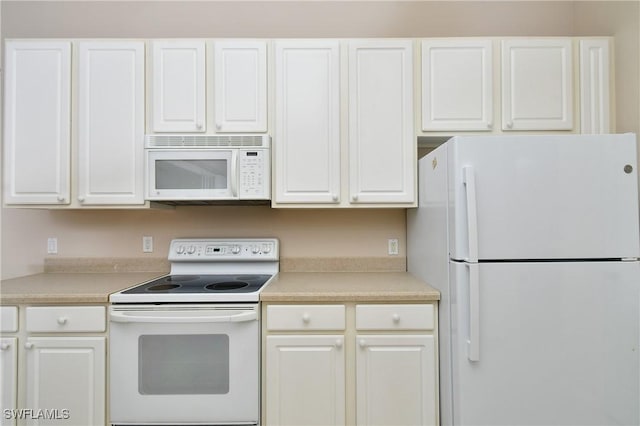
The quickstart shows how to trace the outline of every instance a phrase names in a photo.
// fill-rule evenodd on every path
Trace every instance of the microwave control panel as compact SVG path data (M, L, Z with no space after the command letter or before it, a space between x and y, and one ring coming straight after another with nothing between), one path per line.
M239 151L239 191L238 195L240 199L270 199L270 178L271 174L270 167L270 151L265 149L247 150L244 149Z

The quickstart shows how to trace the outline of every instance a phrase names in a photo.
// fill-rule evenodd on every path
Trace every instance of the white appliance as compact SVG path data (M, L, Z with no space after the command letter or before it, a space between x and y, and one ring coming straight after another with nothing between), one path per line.
M439 310L440 390L441 424L445 425L638 425L640 421L640 263L637 156L635 134L599 135L454 137L419 161L419 208L407 210L408 270L441 291Z
M146 196L147 200L183 202L194 201L257 200L269 200L271 195L271 172L270 135L147 135L145 147L147 178L147 191Z
M277 239L178 239L171 242L169 257L171 264L170 274L110 295L110 417L112 425L258 425L260 421L260 329L259 293L279 270L279 252Z

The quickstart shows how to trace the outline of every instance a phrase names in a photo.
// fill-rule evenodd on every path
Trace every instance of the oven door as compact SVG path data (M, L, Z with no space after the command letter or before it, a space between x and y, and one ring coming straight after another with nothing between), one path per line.
M259 421L259 326L257 305L231 306L189 305L147 305L125 306L116 305L110 308L110 411L111 423L115 425L138 424L155 424L172 425L205 424L209 425L228 424L256 425Z
M148 176L147 193L147 200L196 200L237 199L237 150L231 149L147 149L146 154Z

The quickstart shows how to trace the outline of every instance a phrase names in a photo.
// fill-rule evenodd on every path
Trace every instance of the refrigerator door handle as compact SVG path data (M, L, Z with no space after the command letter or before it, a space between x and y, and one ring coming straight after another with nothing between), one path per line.
M475 362L479 361L480 337L480 299L479 276L479 264L468 264L469 272L469 338L467 342L468 350L468 357L469 361Z
M474 170L472 166L464 166L462 170L463 174L463 183L466 189L466 205L468 241L469 245L468 250L468 256L466 261L471 262L478 262L478 239L477 216L477 211L476 188Z

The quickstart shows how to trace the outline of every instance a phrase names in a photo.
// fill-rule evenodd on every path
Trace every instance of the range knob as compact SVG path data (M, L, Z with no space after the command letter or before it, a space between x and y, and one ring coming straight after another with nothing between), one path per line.
M187 251L188 254L194 254L196 250L196 247L194 246L190 246Z
M179 254L183 254L185 251L185 246L181 245L176 247L176 253Z
M233 247L232 245L231 252L234 254L239 254L241 250L240 246L238 245L234 245Z
M260 250L259 246L258 245L254 245L253 247L252 245L252 253L254 254L258 254Z

